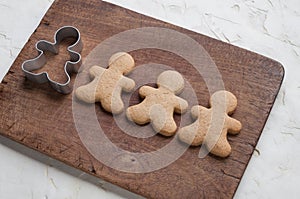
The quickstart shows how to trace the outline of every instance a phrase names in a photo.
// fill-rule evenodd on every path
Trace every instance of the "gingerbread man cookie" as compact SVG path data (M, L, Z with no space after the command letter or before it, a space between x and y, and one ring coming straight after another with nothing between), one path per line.
M213 154L220 157L226 157L230 155L231 151L231 147L227 139L227 133L234 135L239 133L242 127L241 123L237 120L228 116L233 113L237 106L237 100L235 96L231 93L227 91L218 91L211 96L210 103L211 108L210 109L200 106L194 106L191 111L193 118L197 120L190 125L182 128L178 130L179 139L184 142L193 146L198 146L205 143L206 148Z
M131 120L138 124L142 125L151 122L152 125L155 131L163 135L168 136L173 136L177 129L177 126L174 120L173 116L174 112L178 113L182 113L186 111L188 107L187 101L175 95L180 94L184 87L184 80L182 76L178 72L174 71L165 71L159 75L157 81L158 89L148 86L144 86L140 88L139 93L142 98L145 98L140 104L132 106L128 108L126 114L129 120Z
M107 69L97 66L91 67L89 71L90 75L93 80L89 84L80 87L76 90L75 94L77 98L87 103L91 103L100 102L102 106L105 110L114 114L118 114L122 112L124 108L124 104L121 98L121 91L129 92L133 90L135 86L135 82L131 79L124 76L125 75L132 71L135 66L135 62L130 54L123 52L114 54L109 61L109 65Z

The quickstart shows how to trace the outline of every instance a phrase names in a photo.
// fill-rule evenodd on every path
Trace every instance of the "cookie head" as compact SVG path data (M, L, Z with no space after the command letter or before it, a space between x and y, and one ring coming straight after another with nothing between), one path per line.
M170 90L176 94L180 94L184 87L184 80L181 74L175 71L168 70L170 71L166 71L160 74L157 80L157 83L159 87L164 87Z
M226 112L229 114L233 113L237 106L237 98L230 92L223 90L219 91L217 91L217 92L213 94L210 100L210 103L212 107L219 107L224 105L225 103L226 108Z
M135 62L132 56L129 54L125 52L121 52L114 54L109 60L109 68L114 69L126 75L128 73L135 67Z

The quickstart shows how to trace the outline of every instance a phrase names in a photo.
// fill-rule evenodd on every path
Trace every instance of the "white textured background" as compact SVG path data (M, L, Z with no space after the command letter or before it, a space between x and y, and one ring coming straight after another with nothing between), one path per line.
M215 0L110 0L108 1L136 11L210 36L259 53L278 60L284 65L286 73L284 83L260 140L255 153L252 158L236 194L235 198L299 198L300 192L300 109L300 0L229 0L223 1ZM0 199L54 199L58 198L73 199L88 198L92 199L105 198L123 198L123 197L88 183L40 163L0 145ZM53 0L0 0L0 81L5 74L50 5Z

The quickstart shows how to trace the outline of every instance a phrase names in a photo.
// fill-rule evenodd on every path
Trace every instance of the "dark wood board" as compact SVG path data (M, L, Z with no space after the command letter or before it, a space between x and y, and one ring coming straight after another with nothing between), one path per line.
M81 170L148 198L232 198L237 188L261 134L278 92L284 75L284 68L277 62L257 54L182 28L148 17L111 4L96 0L56 0L49 10L32 36L19 55L0 85L0 134L26 146L67 164ZM37 85L25 79L20 67L23 61L32 58L36 55L35 44L39 39L46 39L52 41L54 32L60 27L65 25L73 25L80 29L84 43L83 58L101 41L122 31L142 27L164 27L179 31L191 37L204 47L216 64L223 78L225 88L237 96L239 104L234 117L242 122L243 128L240 134L236 136L229 136L229 141L232 147L232 154L226 159L217 158L211 155L203 159L198 159L199 147L189 149L177 160L169 166L150 173L136 174L121 172L106 166L94 158L83 145L79 137L74 124L72 112L72 95L61 95L53 91L48 84ZM206 105L209 98L209 93L201 76L194 74L192 68L186 60L173 54L159 50L151 49L130 52L138 65L151 62L169 65L181 72L194 88L197 88L197 98ZM117 127L110 114L104 112L99 107L95 110L103 123L101 125L108 137L118 146L130 151L149 151L160 148L169 142L171 138L160 136L155 136L148 139L136 139L125 134ZM53 56L49 64L63 64L67 58L66 53L61 56ZM50 67L46 70L56 79L60 81L64 78L56 68ZM140 100L135 93L132 100L136 102Z

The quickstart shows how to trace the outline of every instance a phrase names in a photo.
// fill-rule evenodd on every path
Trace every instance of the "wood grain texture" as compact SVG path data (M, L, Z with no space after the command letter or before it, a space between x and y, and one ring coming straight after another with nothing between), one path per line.
M148 198L232 198L236 190L263 129L281 84L284 73L283 67L277 62L265 57L213 39L151 18L98 0L85 1L81 0L57 0L46 14L41 23L29 40L0 85L0 134L58 160ZM84 48L82 55L84 59L95 46L103 40L113 35L126 30L142 27L161 27L170 28L188 35L201 44L210 55L216 64L222 76L226 89L233 93L237 96L239 104L234 117L242 122L243 128L240 135L228 137L233 150L231 156L226 159L217 158L210 155L203 159L198 158L199 148L189 148L182 157L167 167L147 174L132 174L117 171L106 166L94 158L83 145L76 130L72 115L72 95L65 96L55 92L48 84L37 85L26 80L20 66L22 62L37 55L34 44L41 39L46 39L52 41L54 32L60 27L66 25L74 25L81 31ZM204 106L208 106L209 93L204 81L200 76L196 74L192 66L184 59L171 53L153 49L146 49L130 52L136 61L137 65L153 62L172 66L184 76L196 90L198 100L202 102ZM133 151L151 151L160 148L170 142L170 138L155 136L148 139L137 139L123 133L117 126L110 114L105 112L97 105L97 115L101 120L101 125L112 142L126 150ZM64 63L67 57L62 49L62 56L48 56L53 58L48 65ZM59 81L64 78L56 68L46 67L47 71ZM131 103L136 103L140 101L136 92L132 98Z

